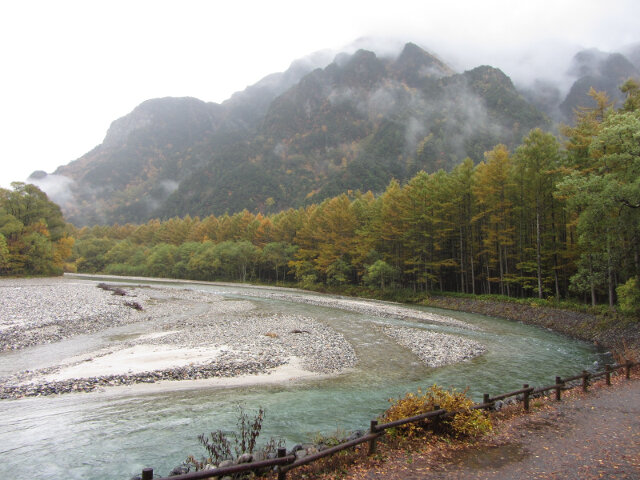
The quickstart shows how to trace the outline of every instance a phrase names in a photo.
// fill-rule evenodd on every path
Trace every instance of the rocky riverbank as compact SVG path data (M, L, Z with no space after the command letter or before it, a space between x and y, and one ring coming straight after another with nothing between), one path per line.
M165 286L110 285L74 278L0 280L0 351L11 352L28 349L31 354L48 344L61 344L60 351L47 347L46 362L28 370L16 370L5 362L0 380L0 398L6 399L77 392L90 392L112 387L175 381L269 376L277 369L288 368L286 379L312 375L342 373L357 365L357 356L352 346L343 335L314 318L303 315L265 312L257 309L255 302L249 299L231 299L209 292ZM342 309L382 318L407 319L471 330L476 328L462 321L397 305L361 300L256 289L254 296ZM414 329L394 328L383 331L415 353L429 366L438 366L467 359L483 353L483 346L460 337ZM86 349L78 336L92 339Z
M179 381L184 380L197 380L215 377L236 377L242 375L250 375L267 374L272 369L284 364L286 360L279 358L268 358L257 361L247 361L237 362L236 359L222 357L209 364L173 368L169 369L132 374L108 375L52 381L38 380L38 374L44 372L27 372L14 377L6 384L0 385L0 399L6 399L80 392L91 392L105 387L128 386L139 383L153 383L165 380ZM23 382L30 373L35 382Z
M415 320L427 323L431 323L450 326L470 330L476 330L475 326L465 322L441 315L430 312L420 311L402 306L375 300L365 300L345 297L310 295L312 294L301 295L293 293L269 293L260 295L266 298L283 299L289 301L333 308L339 308L345 310L374 316L384 318L393 318L403 320Z
M571 337L592 342L609 350L620 359L625 358L633 360L640 360L640 323L614 317L598 317L591 314L534 305L469 298L438 296L431 296L423 303L429 306L505 318L549 329Z
M92 333L111 327L144 320L146 317L125 304L125 298L97 288L92 284L67 282L60 279L37 278L33 279L0 280L0 351L21 349L26 347L59 341L81 333ZM135 295L137 302L149 301L139 289Z
M0 280L3 295L0 305L0 343L4 350L17 350L71 339L75 336L106 332L102 346L73 356L63 355L44 368L14 372L0 379L0 399L78 392L88 392L108 387L173 380L193 380L245 376L268 375L276 368L289 364L295 359L296 371L292 374L321 374L338 373L353 367L357 360L352 346L338 333L314 319L296 315L271 315L255 311L253 302L245 300L228 300L218 295L190 290L126 286L114 288L96 288L96 284L60 279ZM126 304L135 304L138 308L132 308Z

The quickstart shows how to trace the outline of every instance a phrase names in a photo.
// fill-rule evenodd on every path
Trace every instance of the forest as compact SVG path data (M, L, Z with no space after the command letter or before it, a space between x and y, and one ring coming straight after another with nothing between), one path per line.
M74 239L68 235L70 226L66 225L60 208L48 199L45 193L33 185L16 182L12 184L13 190L0 189L0 275L61 275L65 266L65 261L71 257Z
M397 288L476 294L496 294L524 298L576 299L587 304L619 305L622 311L637 312L640 297L640 86L633 79L621 86L627 101L617 110L603 92L590 91L597 107L579 109L574 125L562 127L562 139L540 129L531 130L513 152L501 143L485 153L484 160L476 164L468 157L449 172L419 173L404 184L392 179L383 193L348 191L320 203L267 215L242 212L217 216L158 219L139 224L84 227L63 226L58 209L25 215L18 204L27 197L48 204L28 185L0 192L0 271L4 274L28 273L43 274L58 272L69 257L67 268L81 272L213 280L294 283L309 288L325 285L338 288L359 285L385 290Z

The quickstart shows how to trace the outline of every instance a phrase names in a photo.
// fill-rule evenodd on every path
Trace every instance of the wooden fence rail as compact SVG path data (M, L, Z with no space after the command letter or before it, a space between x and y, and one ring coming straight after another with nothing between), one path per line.
M291 470L364 443L369 443L369 455L376 452L376 440L383 435L387 429L429 419L433 421L453 416L463 411L447 411L436 406L433 411L383 424L378 424L377 420L371 421L369 433L355 439L298 459L294 454L287 455L285 448L279 448L276 458L256 462L240 464L168 477L164 477L159 480L195 480L206 479L250 471L261 471L275 469L278 473L278 480L286 480L286 474ZM626 380L630 378L630 372L632 367L640 363L628 361L622 364L605 365L605 370L598 372L589 372L585 370L577 375L565 378L556 377L554 385L534 388L525 383L521 389L491 397L489 394L484 394L482 403L474 404L471 409L484 409L493 408L496 402L512 397L522 396L523 408L526 412L530 409L530 396L555 390L556 400L561 401L561 391L576 387L580 385L567 386L568 382L580 380L583 390L587 391L590 380L605 376L607 385L611 385L611 375L616 371L624 368ZM152 480L154 476L152 468L146 468L142 470L141 480Z

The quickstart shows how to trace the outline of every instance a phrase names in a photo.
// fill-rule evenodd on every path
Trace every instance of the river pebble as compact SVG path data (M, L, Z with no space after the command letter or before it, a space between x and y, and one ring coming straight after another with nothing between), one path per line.
M91 284L59 282L43 279L17 279L0 282L0 351L15 350L35 345L55 342L82 333L92 333L106 328L138 321L145 319L145 314L125 305L126 301L144 302L144 294L138 294L135 298L114 295Z

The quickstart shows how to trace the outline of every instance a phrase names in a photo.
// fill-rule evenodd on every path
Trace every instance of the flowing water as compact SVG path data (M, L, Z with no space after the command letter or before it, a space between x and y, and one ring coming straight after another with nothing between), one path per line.
M180 288L192 288L228 296L248 298L262 311L300 314L318 319L340 332L352 343L359 359L356 369L339 376L273 385L185 390L157 393L112 395L108 392L29 398L0 402L0 475L4 477L42 479L80 479L93 478L125 480L151 466L157 474L165 475L190 454L200 456L205 453L196 440L198 434L220 429L234 430L239 404L251 413L261 406L267 411L261 438L282 437L289 445L309 440L314 434L363 429L388 406L388 399L435 384L463 389L469 386L469 394L480 401L483 393L497 394L520 388L522 384L540 385L552 383L556 375L572 375L603 359L591 345L564 337L546 330L492 317L433 309L424 309L466 321L480 327L476 332L418 322L387 319L329 308L262 298L259 293L266 290L247 287L188 284L172 284ZM423 366L415 356L372 327L386 324L403 325L462 335L480 342L487 347L487 353L471 361L434 369ZM67 354L77 353L88 346L99 347L115 335L135 335L137 325L71 339L60 343L0 354L0 374L22 369L42 367L62 350Z

